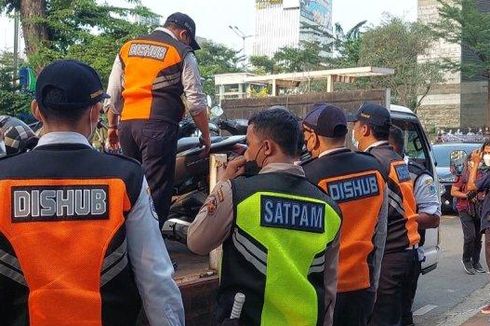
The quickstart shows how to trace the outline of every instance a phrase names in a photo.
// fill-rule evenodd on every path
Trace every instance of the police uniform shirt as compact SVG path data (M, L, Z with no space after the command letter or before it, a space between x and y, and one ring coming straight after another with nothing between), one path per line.
M219 182L208 197L206 201L188 230L188 235L187 244L190 250L198 254L205 255L220 245L230 236L234 220L232 189L230 180L223 182ZM330 303L335 302L337 289L337 268L339 241L339 237L330 245L325 252L325 278L324 285L326 306L328 310L325 314L324 325L331 325L334 305ZM272 163L264 167L260 172L260 174L276 172L288 173L304 177L305 175L302 167L293 164L279 163Z
M151 206L151 198L149 194L147 180L143 178L140 194L137 200L127 216L125 222L128 256L138 290L142 299L146 313L151 325L184 325L185 319L183 305L179 289L172 277L174 270L158 227L158 223ZM52 132L41 137L37 146L60 144L81 144L90 146L87 140L83 135L73 132Z
M434 215L441 216L441 204L437 189L435 185L434 180L431 176L427 174L422 174L416 181L414 185L414 194L417 206L418 213L425 213L430 215Z

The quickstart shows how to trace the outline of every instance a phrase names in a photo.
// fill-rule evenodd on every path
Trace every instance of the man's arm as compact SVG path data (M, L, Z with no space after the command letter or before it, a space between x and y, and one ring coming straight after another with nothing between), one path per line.
M324 326L331 326L333 323L333 319L334 309L336 301L337 287L338 262L340 242L340 229L335 238L326 249L325 256L324 283L324 294L325 305Z
M451 189L451 196L457 198L463 199L467 199L467 193L462 192L461 190L463 185L462 182L462 178L463 177L459 176L457 177L457 181L452 184Z
M182 82L186 98L189 104L189 111L196 125L202 133L202 140L208 152L210 147L210 139L207 109L208 108L206 95L203 91L200 73L199 73L197 61L193 53L189 53L185 58L183 63Z
M385 191L382 206L379 213L378 222L375 229L375 233L373 238L375 249L375 253L373 259L373 267L374 265L373 276L374 284L371 285L371 288L376 291L377 291L381 269L382 258L384 254L385 245L387 236L388 212L389 201L387 187L387 183L384 186Z
M220 180L206 200L206 201L188 230L187 245L190 250L198 254L205 255L223 243L231 233L234 216L233 211L233 203L231 183L230 180L235 178L244 173L244 165L246 161L242 155L227 163L227 167Z
M119 122L119 117L122 111L122 105L123 101L122 97L123 79L123 73L124 71L119 56L116 56L109 79L109 82L107 92L111 97L104 102L104 110L107 114L108 120L108 141L110 149L115 150L119 148L118 126Z
M233 208L231 184L228 180L224 182L219 182L208 197L194 220L189 227L187 238L187 245L190 250L197 254L206 255L225 241L230 234L233 221Z
M147 190L149 186L144 178L141 191L137 201L126 218L126 227L128 246L128 253L132 269L134 271L136 283L142 299L145 311L151 326L168 325L184 325L185 321L184 310L180 291L172 277L174 270L162 237L159 230L158 220L150 205L151 199Z
M425 175L420 176L414 186L414 194L417 206L418 215L417 220L418 225L422 229L436 228L439 226L441 213L441 205L438 193L438 189L436 189L433 178L429 175L423 174Z

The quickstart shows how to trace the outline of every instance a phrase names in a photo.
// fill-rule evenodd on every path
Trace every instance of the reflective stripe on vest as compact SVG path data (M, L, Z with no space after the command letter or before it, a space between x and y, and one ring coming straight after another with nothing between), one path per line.
M390 166L390 171L389 178L395 182L402 196L401 197L395 192L388 188L388 192L390 208L396 210L401 216L405 218L405 228L407 232L408 242L408 246L413 246L419 243L420 239L417 229L418 229L418 224L416 220L417 216L416 209L416 205L413 193L413 185L407 164L403 161L393 161Z
M124 212L130 211L131 205L124 182L120 179L100 179L82 180L78 179L56 180L0 180L0 191L2 198L0 205L0 231L11 244L17 257L15 263L19 265L24 276L24 281L29 289L28 305L30 325L35 326L68 325L80 324L102 325L102 303L100 288L114 277L128 264L125 241L106 258L109 244L124 222Z
M124 107L121 114L121 120L128 120L141 119L148 120L152 114L152 110L155 110L154 105L154 98L160 96L162 91L169 87L181 87L181 69L179 68L167 74L161 75L167 69L173 67L182 63L183 59L175 47L167 43L149 40L132 40L123 45L119 54L124 67L124 89L122 93L124 100ZM180 94L164 94L167 96L173 96L181 105ZM163 108L158 107L158 110L175 110L180 108L171 107Z
M338 269L338 284L337 288L339 292L345 292L366 289L371 286L369 257L374 249L373 238L378 221L385 194L385 182L382 175L374 170L321 180L318 185L328 193L337 203L342 211L343 219L340 236L339 264Z
M324 300L317 297L316 288L308 281L308 274L316 272L324 272L324 261L323 254L327 245L335 238L340 226L340 218L334 210L323 201L311 198L270 192L258 192L245 199L237 205L236 215L236 226L267 249L267 253L262 251L235 231L233 235L234 246L242 255L244 259L250 262L262 273L267 275L265 282L264 302L261 314L261 325L317 325L318 307L318 300Z

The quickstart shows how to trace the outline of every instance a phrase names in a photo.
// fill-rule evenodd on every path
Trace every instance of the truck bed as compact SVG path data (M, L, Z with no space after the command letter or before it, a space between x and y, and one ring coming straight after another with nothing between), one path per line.
M217 271L209 269L209 256L199 256L192 253L182 244L171 241L166 241L167 248L172 260L177 263L176 271L174 278L178 285L181 291L183 299L186 317L186 325L215 325L213 315L216 302L216 293L219 283Z

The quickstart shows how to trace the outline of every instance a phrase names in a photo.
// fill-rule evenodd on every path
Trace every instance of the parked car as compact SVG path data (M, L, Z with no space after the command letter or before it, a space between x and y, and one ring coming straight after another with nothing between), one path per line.
M473 150L478 149L481 145L481 143L443 143L431 145L436 163L436 173L440 183L444 188L445 192L441 195L442 209L443 213L454 213L455 209L453 199L451 195L451 187L456 178L450 171L450 154L455 151L462 150L469 156Z

